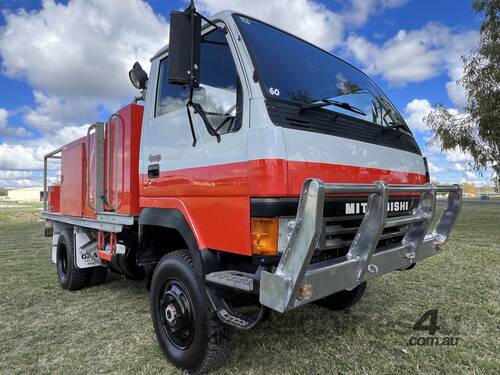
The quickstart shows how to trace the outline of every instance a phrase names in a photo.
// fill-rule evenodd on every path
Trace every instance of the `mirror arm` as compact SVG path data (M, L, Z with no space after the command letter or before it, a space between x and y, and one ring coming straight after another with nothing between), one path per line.
M195 10L194 13L200 17L202 19L209 24L222 32L226 35L228 32L227 28L225 27L226 26L222 27L218 25L212 21Z
M207 116L202 106L198 103L193 102L193 88L199 84L196 80L194 70L199 68L194 64L194 15L198 16L209 24L220 30L225 34L227 34L227 28L222 28L201 14L197 12L194 4L194 0L190 0L190 6L184 11L191 16L191 34L192 36L191 41L190 72L190 81L189 88L190 86L189 98L186 105L193 141L192 147L195 147L197 143L190 107L192 107L201 117L209 133L217 138L217 142L221 143L221 137Z
M196 135L195 134L193 122L191 113L190 111L191 101L189 101L186 103L186 107L189 121L190 125L191 132L193 140L192 147L195 147L197 143Z
M145 101L146 93L146 89L142 89L144 90L141 90L140 95L138 95L135 97L133 102L136 104L140 101Z
M203 20L212 26L226 34L228 33L228 31L226 27L221 27L214 23L213 21L201 14L197 11L193 0L190 1L190 5L186 10L186 11L190 11L192 15L197 15Z

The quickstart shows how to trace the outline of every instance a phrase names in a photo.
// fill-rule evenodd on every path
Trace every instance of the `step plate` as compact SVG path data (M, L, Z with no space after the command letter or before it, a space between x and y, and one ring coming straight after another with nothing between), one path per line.
M239 271L230 270L226 271L214 272L206 275L206 281L210 283L222 286L228 287L246 292L252 292L254 287L253 286L254 282L253 278L253 274L241 272Z

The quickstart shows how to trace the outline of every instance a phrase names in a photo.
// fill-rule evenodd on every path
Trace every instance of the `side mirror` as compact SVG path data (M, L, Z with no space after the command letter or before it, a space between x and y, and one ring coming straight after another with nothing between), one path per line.
M168 82L171 84L186 86L198 86L200 74L199 66L200 62L201 38L201 18L190 8L183 12L177 11L171 11L170 22L169 58L168 71Z
M129 77L134 87L140 90L145 90L147 85L148 77L147 73L143 70L139 62L135 62L133 66L132 70L129 71Z

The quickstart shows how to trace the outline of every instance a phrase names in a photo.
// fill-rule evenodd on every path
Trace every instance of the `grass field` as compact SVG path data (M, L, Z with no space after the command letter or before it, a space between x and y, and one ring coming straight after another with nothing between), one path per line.
M361 302L348 313L334 313L313 305L282 315L274 314L271 320L248 332L235 332L231 358L219 374L274 374L393 374L397 373L444 374L500 374L500 206L478 206L466 204L445 253L420 264L410 272L399 272L376 279L369 284L367 292ZM50 262L50 240L43 237L43 224L30 215L12 220L0 219L0 373L94 374L99 373L133 374L142 373L154 374L180 373L166 362L156 342L150 321L148 296L141 282L126 281L114 276L104 285L75 292L66 292L59 288L54 265ZM412 326L423 313L430 309L438 309L438 338L450 337L459 338L456 346L411 346L411 337L428 337L428 332L412 330Z

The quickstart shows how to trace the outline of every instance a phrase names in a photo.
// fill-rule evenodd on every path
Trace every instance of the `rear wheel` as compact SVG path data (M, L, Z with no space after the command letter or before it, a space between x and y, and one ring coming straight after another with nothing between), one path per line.
M367 282L363 282L353 289L349 291L350 290L345 290L341 291L319 300L316 304L334 311L339 311L348 309L353 307L361 298L365 292L367 286Z
M216 313L211 310L205 291L205 287L198 282L192 264L189 250L179 250L165 255L158 264L153 275L151 286L151 314L156 335L159 342L168 359L176 366L193 373L205 373L218 368L223 364L229 353L231 329L217 318Z
M76 266L74 257L75 255L75 249L74 245L73 234L71 230L64 230L59 236L57 247L57 251L56 264L59 282L62 288L68 290L77 290L83 288L86 284L90 274L90 269L81 269Z

